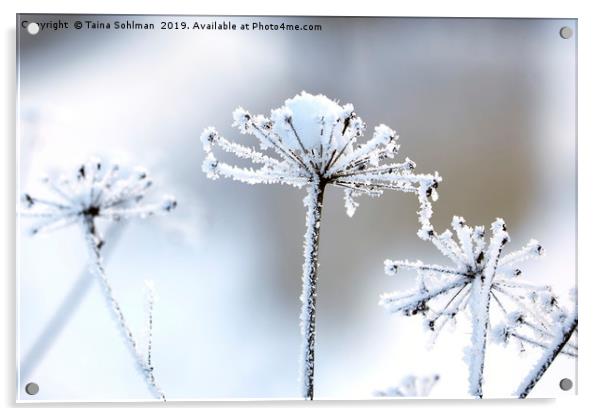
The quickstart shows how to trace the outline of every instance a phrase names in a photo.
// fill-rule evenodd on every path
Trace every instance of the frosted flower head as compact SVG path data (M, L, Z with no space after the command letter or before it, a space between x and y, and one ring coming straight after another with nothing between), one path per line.
M271 111L269 118L262 115L254 115L239 106L233 113L234 125L241 133L256 136L261 152L252 147L231 142L221 136L211 127L205 130L201 136L207 163L202 167L209 178L226 177L247 183L276 183L302 187L319 182L331 184L345 190L345 205L348 215L352 216L358 205L354 198L360 195L379 196L387 189L418 194L422 216L426 222L432 213L429 198L436 199L435 189L441 180L437 173L426 175L414 173L415 163L407 158L401 163L385 163L399 153L398 136L394 130L382 124L377 126L371 138L363 143L357 142L365 133L366 125L356 114L352 104L341 105L323 95L314 95L303 92L285 101L284 105ZM221 161L213 155L216 147L259 166L252 168L241 168Z
M463 217L455 216L451 223L452 229L439 234L431 230L423 236L430 242L450 261L450 265L425 264L420 261L403 260L399 261L386 260L384 265L386 274L395 274L402 270L411 270L417 272L417 283L415 288L405 292L396 292L382 295L380 304L392 313L408 316L422 315L425 321L425 328L431 332L434 340L446 324L454 321L459 313L468 310L470 296L475 281L478 285L486 275L492 277L491 296L491 308L496 309L505 319L504 329L533 326L550 326L552 321L541 318L548 305L553 303L547 289L528 284L521 279L516 265L529 259L543 255L543 250L537 240L530 240L522 249L503 255L503 250L510 240L504 221L499 218L490 226L491 236L487 242L485 235L485 227L469 227ZM502 333L498 332L498 339L502 337Z
M91 159L81 165L71 175L63 175L56 179L44 178L43 183L47 185L50 197L44 198L25 193L21 196L22 208L21 215L38 219L38 223L31 228L33 235L40 231L58 228L79 222L84 225L101 241L97 234L95 225L98 218L114 221L135 217L143 218L149 216L172 211L177 205L175 198L166 195L160 203L142 204L142 200L152 185L152 181L144 168L135 168L127 175L122 175L118 165L112 163L107 166L98 159Z

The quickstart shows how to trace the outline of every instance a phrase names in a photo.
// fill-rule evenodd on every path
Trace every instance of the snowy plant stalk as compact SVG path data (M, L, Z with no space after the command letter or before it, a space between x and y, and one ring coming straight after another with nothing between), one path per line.
M556 337L551 344L538 361L530 373L523 381L516 392L517 397L522 399L526 398L545 373L552 363L567 344L576 330L578 325L578 318L576 312L566 319Z
M482 274L475 276L471 294L471 306L472 326L471 345L469 367L469 391L471 395L477 398L483 398L483 378L487 341L487 335L489 328L489 313L491 298L491 291L500 255L503 247L508 240L505 232L494 234L490 244L488 256L489 260Z
M305 201L306 209L306 231L304 241L304 257L301 300L302 304L300 317L302 341L300 371L302 379L303 396L313 401L314 387L316 323L316 310L318 275L318 260L320 228L324 194L326 183L319 181L309 188Z
M486 282L479 282L479 284L475 281L471 295L472 301L471 305L472 327L469 368L469 393L474 397L479 398L483 398L483 378L485 357L487 342L488 320L488 315L490 299L489 293L484 291L487 289L480 289L481 286L485 286ZM482 310L486 311L486 315L479 315ZM477 276L476 281L480 280Z
M126 320L122 309L114 294L112 286L106 275L100 247L98 246L94 230L93 220L85 220L84 230L89 256L90 270L100 283L108 305L119 326L122 335L127 343L131 353L139 369L144 376L149 387L154 395L164 401L166 401L166 397L155 377L151 360L151 350L149 349L146 361L139 350L135 337ZM152 334L148 333L149 341ZM149 310L152 312L152 305Z
M225 138L213 127L206 128L200 137L205 153L203 169L209 179L228 178L248 184L283 184L307 189L305 200L307 229L305 233L300 322L302 341L300 364L301 389L304 399L314 399L314 385L316 326L316 308L318 272L318 246L325 188L329 185L343 189L346 213L351 218L359 205L355 198L361 195L379 198L385 191L393 190L416 195L419 201L421 222L425 225L432 214L431 201L437 198L436 188L441 180L439 174L414 174L415 163L407 158L402 163L386 163L399 153L398 136L395 131L382 124L375 127L373 137L362 143L358 143L367 128L351 104L342 105L324 96L302 92L293 98L287 99L282 107L272 110L269 118L263 115L253 115L243 108L237 108L233 113L234 125L242 134L256 136L259 148L235 143ZM238 167L215 157L215 149L228 153L257 167Z
M491 224L491 239L486 243L484 226L469 227L463 217L455 216L451 224L456 236L448 229L439 234L431 227L421 229L418 234L422 238L431 242L453 265L426 264L421 261L397 260L385 260L385 273L395 275L401 270L414 270L417 274L415 287L403 292L384 293L379 303L391 313L406 316L423 315L425 329L431 333L431 342L435 341L445 326L455 322L459 312L469 311L471 330L470 342L465 351L465 360L468 364L469 392L473 397L482 399L486 351L489 341L507 345L511 342L517 342L522 351L526 345L548 351L549 361L541 360L548 366L557 354L563 354L573 357L577 357L577 344L569 342L572 332L570 327L563 332L566 339L557 337L558 327L565 325L568 314L558 303L558 299L549 286L537 286L523 281L521 269L516 267L519 263L542 256L545 252L538 241L532 239L520 249L502 256L502 252L510 240L504 220L499 218ZM491 311L493 307L503 314L502 322L490 329ZM532 379L536 378L539 370L534 370Z
M126 320L122 309L114 294L111 284L106 274L101 251L104 246L104 241L95 223L99 219L117 221L133 218L144 218L172 211L178 205L173 197L166 195L161 203L143 205L141 202L152 183L144 169L140 168L133 171L129 177L119 177L119 165L111 164L107 170L99 159L91 159L79 167L73 177L63 175L56 180L42 179L55 199L42 198L25 193L21 198L25 209L22 214L38 220L37 224L31 229L32 234L64 227L73 224L79 224L83 230L90 272L100 282L105 298L135 361L153 395L165 401L166 397L156 379L152 362L152 317L154 298L151 285L147 284L150 293L148 297L148 341L146 354L140 351L135 337Z
M147 338L146 368L150 370L147 373L148 382L155 388L161 398L166 401L165 395L155 379L152 357L153 321L154 303L156 298L153 281L146 281L148 301Z

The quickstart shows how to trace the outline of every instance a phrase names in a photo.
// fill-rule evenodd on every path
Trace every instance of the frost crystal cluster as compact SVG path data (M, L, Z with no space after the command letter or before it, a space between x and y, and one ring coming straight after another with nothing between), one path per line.
M373 394L378 397L425 397L429 396L434 386L435 386L441 377L437 374L424 377L418 377L414 375L408 376L401 380L399 385L382 390L377 391Z
M403 269L417 272L417 283L415 288L406 292L398 292L381 295L380 304L392 313L410 316L419 314L423 316L426 328L433 333L433 341L447 323L454 322L459 313L466 310L471 318L472 330L470 346L466 351L466 359L469 366L469 393L476 397L482 397L483 372L488 333L496 341L506 343L514 341L522 346L529 345L545 349L554 336L553 327L567 314L559 307L557 299L549 287L539 287L524 282L518 264L532 258L537 258L543 254L543 249L537 241L531 240L520 250L504 255L503 250L510 240L504 221L498 218L491 226L491 236L487 242L483 226L469 227L461 217L454 217L451 225L455 235L449 229L439 235L430 227L424 227L419 234L422 238L427 239L446 257L451 261L451 265L424 264L420 261L385 261L385 273L392 275ZM506 322L490 331L491 307L497 307ZM563 353L571 355L576 353L576 346L568 343Z
M141 203L152 182L144 169L137 169L128 176L121 176L119 167L114 164L105 169L102 162L97 159L92 159L75 170L74 174L60 177L56 181L44 177L43 182L48 185L51 197L44 198L25 193L21 199L23 207L21 215L37 219L37 223L31 230L33 234L59 228L73 224L79 224L82 228L89 255L89 265L92 275L96 277L101 285L106 299L137 364L153 394L157 397L165 401L165 395L157 382L152 361L152 314L155 301L154 286L147 281L148 300L147 339L146 351L142 350L126 320L122 308L114 295L112 286L106 274L101 252L104 242L98 230L97 221L100 219L114 221L136 217L142 218L171 211L177 206L174 197L166 196L161 203L145 204Z
M322 95L313 95L303 92L293 98L286 100L284 106L271 111L270 118L260 115L253 115L240 107L233 112L234 124L242 134L256 136L258 148L229 141L211 127L204 130L200 138L206 155L203 165L204 172L212 179L224 177L250 184L284 184L308 189L304 202L307 210L304 249L301 330L303 339L301 365L303 397L313 399L316 291L317 281L319 235L325 187L329 184L343 189L347 215L352 216L358 205L356 197L363 194L375 197L382 195L386 189L416 194L420 205L420 218L426 226L432 213L430 199L436 199L436 188L441 179L438 174L414 174L415 163L408 159L398 163L386 163L399 153L398 137L395 131L382 124L376 127L371 138L360 143L366 129L365 123L356 114L351 104L341 105ZM257 166L239 167L217 159L213 152L217 148Z

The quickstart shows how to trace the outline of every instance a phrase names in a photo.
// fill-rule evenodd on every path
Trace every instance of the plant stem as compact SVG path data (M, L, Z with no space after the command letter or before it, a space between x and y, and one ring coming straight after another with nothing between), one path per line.
M578 320L576 312L575 312L572 317L568 317L562 327L558 334L527 377L523 381L517 390L517 396L522 399L526 398L531 391L566 345L569 341L578 324Z
M472 324L471 347L469 359L469 393L480 400L483 396L483 378L487 340L487 335L489 327L489 314L492 288L503 246L507 243L508 239L507 234L499 234L493 236L487 253L488 261L483 271L475 276L472 285L471 300L470 298Z
M472 328L471 343L471 353L469 367L469 393L476 398L483 398L483 393L482 387L488 326L488 317L490 301L490 288L487 288L487 283L482 276L476 276L472 286L471 301Z
M112 287L106 275L98 241L94 233L95 228L93 224L88 223L84 225L86 241L90 255L90 269L93 275L97 277L101 285L107 300L114 316L117 320L123 336L127 342L131 352L149 387L155 396L159 397L161 400L166 401L165 395L155 379L152 365L148 364L143 355L139 352L136 340L126 320L122 310L117 300L114 296Z
M301 357L302 394L305 399L313 400L314 394L314 369L316 325L315 327L318 271L318 253L320 228L324 194L326 182L317 180L308 190L308 194L304 201L306 208L306 231L304 241L304 260L302 281L303 285L301 298L302 304L300 318L302 340Z

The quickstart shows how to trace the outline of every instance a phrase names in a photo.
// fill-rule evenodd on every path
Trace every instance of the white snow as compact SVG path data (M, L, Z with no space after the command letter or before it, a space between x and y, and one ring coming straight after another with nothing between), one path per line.
M304 91L291 99L287 99L282 107L272 110L271 117L274 123L273 128L274 132L282 138L285 145L291 149L300 150L301 148L319 150L320 146L339 149L345 145L348 139L343 136L342 129L345 118L351 115L353 107L347 104L346 109L323 95L312 95Z

